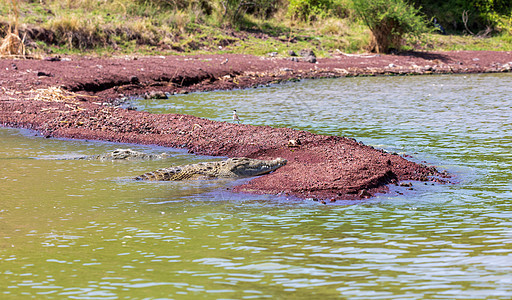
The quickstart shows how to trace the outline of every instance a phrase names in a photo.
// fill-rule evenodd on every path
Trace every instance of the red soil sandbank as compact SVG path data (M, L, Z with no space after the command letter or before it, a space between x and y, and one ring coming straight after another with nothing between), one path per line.
M366 198L377 192L386 192L386 184L407 180L435 181L444 176L432 168L411 162L399 156L366 146L348 138L319 135L291 129L216 122L192 116L171 114L159 115L123 109L112 105L119 97L161 91L171 93L240 88L297 78L309 78L366 75L444 73L507 72L512 64L512 52L454 52L450 53L419 53L406 55L370 56L345 56L320 60L315 64L279 59L239 55L217 55L186 57L156 57L109 59L73 58L69 61L0 60L0 125L34 129L49 137L60 137L158 145L189 149L190 153L235 157L243 156L266 159L280 157L288 159L288 164L271 174L254 179L234 190L255 193L287 194L303 198L355 199ZM78 93L83 96L68 93L69 97L43 98L41 89L60 87L64 90ZM289 147L289 140L300 140L300 146Z

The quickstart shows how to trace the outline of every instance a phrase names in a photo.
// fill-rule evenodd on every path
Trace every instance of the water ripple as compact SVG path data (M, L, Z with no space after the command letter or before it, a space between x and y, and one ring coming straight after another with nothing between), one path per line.
M369 201L326 206L312 201L290 201L283 197L242 195L225 190L233 183L225 181L178 183L133 183L129 178L147 170L159 168L162 162L136 162L124 163L47 160L51 157L102 153L121 146L110 143L48 139L12 129L0 129L0 199L0 275L4 281L1 298L42 298L103 299L135 298L312 299L510 299L512 295L512 158L512 109L512 77L509 73L487 75L356 78L309 81L250 90L182 95L166 100L137 102L139 107L157 112L187 113L228 122L232 109L236 107L244 123L311 130L319 133L349 136L388 151L411 155L413 160L435 165L454 173L457 184L445 185L413 184L414 190L406 193L398 187ZM170 165L196 162L207 159L178 152L165 163ZM142 151L162 152L166 149L139 146Z

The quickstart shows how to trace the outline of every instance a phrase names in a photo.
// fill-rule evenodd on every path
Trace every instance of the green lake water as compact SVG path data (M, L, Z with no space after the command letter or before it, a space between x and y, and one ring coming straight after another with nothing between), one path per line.
M334 205L267 195L259 196L231 193L229 187L241 183L227 180L176 182L136 182L130 179L145 172L167 166L221 159L189 155L186 151L157 147L76 140L46 139L30 131L0 127L0 299L378 299L512 299L512 74L351 78L306 81L254 89L173 96L166 100L134 100L130 105L156 113L185 113L221 121L231 121L231 111L236 108L243 123L303 129L322 134L348 136L373 146L406 155L415 161L432 164L453 174L456 184L438 185L415 183L413 192L396 186L388 193L363 202L338 202ZM129 148L150 153L166 152L172 155L167 160L123 162L55 159L103 153L118 148Z

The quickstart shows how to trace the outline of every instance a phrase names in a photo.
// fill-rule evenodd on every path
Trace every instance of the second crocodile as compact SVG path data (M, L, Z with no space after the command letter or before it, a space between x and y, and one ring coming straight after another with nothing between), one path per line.
M102 154L96 155L76 157L72 159L85 160L145 160L164 159L169 157L169 154L165 153L157 154L148 154L143 152L135 151L131 149L116 149L116 150Z
M279 158L272 160L261 160L242 157L243 158L232 158L222 161L207 162L167 168L161 169L151 172L146 173L135 178L137 180L170 181L175 181L189 179L227 178L248 177L262 175L273 171L283 166L287 163L287 159Z

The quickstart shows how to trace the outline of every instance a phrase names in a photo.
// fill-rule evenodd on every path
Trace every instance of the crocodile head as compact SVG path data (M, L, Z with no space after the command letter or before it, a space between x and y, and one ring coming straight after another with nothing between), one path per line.
M135 158L139 156L143 156L145 154L144 153L130 149L117 149L111 152L110 152L105 155L104 156L114 160L122 160L130 158Z
M222 168L229 172L241 177L257 176L271 172L283 166L287 163L287 159L279 158L272 160L264 160L252 159L243 157L241 158L230 158L223 162L224 163Z

